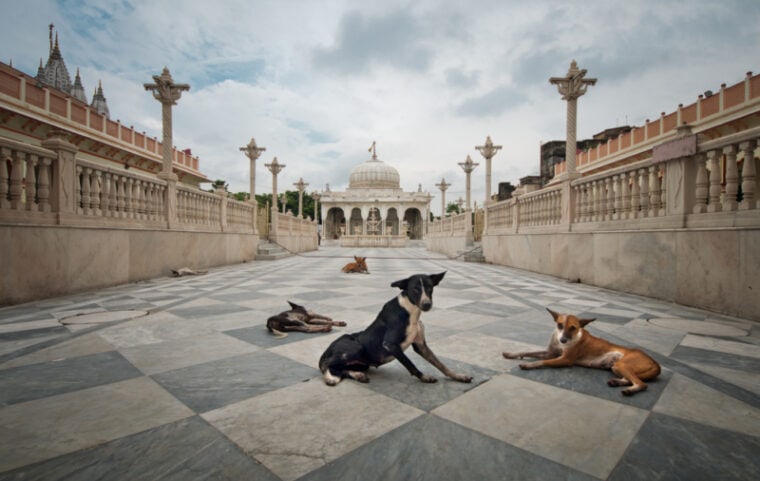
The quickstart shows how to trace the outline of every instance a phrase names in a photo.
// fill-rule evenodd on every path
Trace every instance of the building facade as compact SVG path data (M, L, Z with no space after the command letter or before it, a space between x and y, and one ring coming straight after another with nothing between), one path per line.
M328 190L321 195L321 213L324 225L323 230L323 239L326 244L349 246L389 246L402 247L406 245L408 240L421 240L425 235L429 218L431 195L420 188L415 192L404 192L400 186L400 178L398 170L378 159L373 143L371 158L353 169L350 174L349 185L345 192L335 192Z

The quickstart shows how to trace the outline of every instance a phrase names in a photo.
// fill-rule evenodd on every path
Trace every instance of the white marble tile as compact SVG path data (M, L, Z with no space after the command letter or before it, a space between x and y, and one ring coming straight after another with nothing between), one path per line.
M306 382L299 383L286 388L274 391L203 414L203 418L252 456L285 481L292 481L313 470L420 416L425 412L371 391L353 382L344 382L335 387L327 387L319 377Z
M94 446L190 416L195 414L149 378L143 377L4 407L0 407L0 472L54 457L59 455Z
M0 365L0 369L4 369L43 362L55 361L115 350L114 346L102 339L97 334L91 333L68 340L43 349L38 350L24 356L15 358Z
M654 411L720 428L748 434L754 436L760 436L760 410L680 374L674 374L654 408Z
M428 343L433 351L439 356L486 368L499 372L506 372L513 368L518 362L506 359L501 354L505 351L533 351L542 349L546 346L538 346L486 335L475 332L461 332L435 341L435 343Z
M286 357L317 369L319 359L330 344L337 338L346 333L345 331L336 331L335 328L330 334L321 335L301 341L286 343L280 346L267 349L267 350Z
M169 312L161 311L143 317L99 330L98 334L106 341L119 348L124 348L150 344L154 344L166 341L205 335L215 332L212 328L190 323Z
M760 360L760 346L750 344L703 336L699 336L688 334L681 343L682 346L702 349L756 358Z
M258 350L258 347L222 333L214 332L210 334L130 347L120 349L121 354L144 373L150 375L251 352Z
M61 326L60 322L56 319L49 318L39 320L0 324L0 334L24 331L36 329L41 329Z
M604 338L603 333L608 333L625 340L646 350L650 350L657 353L669 356L682 340L685 335L681 332L659 327L655 325L648 323L644 320L639 319L628 322L624 325L620 325L615 323L606 323L602 321L596 321L589 325L589 330L598 337ZM602 331L602 333L594 332L597 330Z
M760 373L754 373L699 363L689 362L688 365L722 380L754 393L760 395Z
M606 479L616 465L647 416L648 411L531 381L507 374L496 377L432 412L436 415L500 440L599 478Z

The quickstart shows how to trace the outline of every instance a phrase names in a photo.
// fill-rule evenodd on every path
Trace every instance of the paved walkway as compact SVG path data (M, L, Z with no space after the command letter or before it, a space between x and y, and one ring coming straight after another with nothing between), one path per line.
M0 309L0 480L396 480L673 480L760 480L760 327L757 323L491 265L454 262L421 249L322 249L307 255L214 269L205 276L157 279L73 296ZM347 380L332 389L322 382L316 364L325 347L341 333L359 330L372 321L382 304L399 292L388 284L416 273L434 273L448 271L435 293L433 310L423 315L430 347L453 369L474 376L473 384L453 383L415 354L408 354L422 371L440 378L436 384L419 383L397 361L372 371L369 385ZM544 307L597 318L589 330L611 340L645 349L664 366L664 374L645 392L628 398L606 385L609 372L581 368L523 371L501 356L501 351L545 347L554 324ZM293 334L278 340L264 328L266 317L286 309L289 299L349 324L326 334ZM353 254L367 255L371 275L341 274L340 269Z

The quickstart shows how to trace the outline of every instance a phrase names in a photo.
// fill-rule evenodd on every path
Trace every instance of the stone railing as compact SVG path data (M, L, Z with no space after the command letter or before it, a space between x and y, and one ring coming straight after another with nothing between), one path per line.
M483 240L483 252L487 261L561 277L599 286L650 296L760 320L760 278L757 274L760 263L760 250L750 247L760 245L759 158L760 126L716 138L692 134L685 125L676 137L654 146L629 163L577 177L568 176L546 188L486 206L486 229Z
M254 233L254 214L252 205L227 198L226 192L212 193L180 184L171 189L166 180L123 169L106 166L77 158L75 146L59 138L47 139L40 148L0 136L0 222L131 228L147 228L248 233Z
M340 237L340 243L341 247L388 247L399 248L406 247L408 237L404 235L395 235L385 236L366 234L359 234L357 235L344 235Z
M428 235L442 235L447 236L464 234L466 227L466 217L467 213L462 213L435 220L428 226Z
M472 212L468 210L463 213L443 218L429 224L427 233L425 236L425 242L426 248L432 251L441 253L453 258L473 245L474 241L472 217Z
M748 108L756 107L760 102L760 74L752 76L752 72L748 72L744 80L729 87L723 84L717 93L705 95L699 95L696 102L686 106L679 105L677 110L668 114L662 112L659 119L652 121L647 119L645 124L598 145L590 150L579 153L577 157L578 171L585 172L618 162L622 159L649 150L654 146L677 136L679 127L685 125L691 125L694 132L738 119L746 115ZM554 165L555 177L566 171L565 162Z
M278 212L273 212L270 235L270 240L295 253L315 250L318 249L318 229L317 222L310 219L305 219L294 216L292 213L283 214Z

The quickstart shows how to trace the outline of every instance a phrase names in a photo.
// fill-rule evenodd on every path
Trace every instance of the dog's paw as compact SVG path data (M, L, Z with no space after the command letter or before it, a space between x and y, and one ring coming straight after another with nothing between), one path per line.
M435 377L423 374L419 377L420 381L427 383L433 383L437 382L437 379Z
M457 381L465 383L471 383L471 382L473 378L472 376L460 375L454 378Z
M336 324L338 326L343 327L347 326L347 323L343 321L337 321Z
M531 365L527 363L522 363L520 364L519 365L520 369L525 370L531 369Z
M513 354L509 352L503 352L502 354L504 358L509 359L515 359L518 357Z

